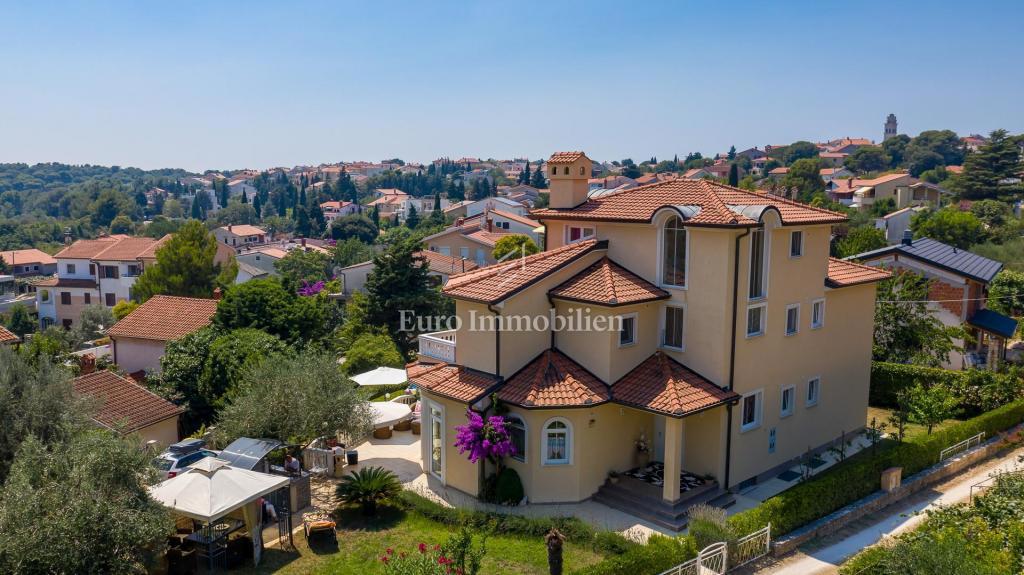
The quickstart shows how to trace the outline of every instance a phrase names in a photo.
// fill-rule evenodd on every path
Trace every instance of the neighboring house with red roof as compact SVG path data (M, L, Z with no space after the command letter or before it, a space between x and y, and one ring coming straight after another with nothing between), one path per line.
M924 182L905 173L891 173L869 179L859 178L845 178L837 175L828 181L830 198L861 209L870 209L874 203L884 199L892 199L897 209L914 206L922 206L939 207L943 190L935 185Z
M843 214L710 181L677 178L588 198L590 161L582 151L551 156L550 206L530 213L547 228L545 252L451 276L442 291L456 302L457 329L420 336L420 357L407 371L423 396L423 469L445 486L477 495L480 469L455 449L455 427L464 421L467 408L486 409L495 395L507 409L517 454L504 460L520 477L530 502L578 502L592 497L675 529L684 524L687 506L774 477L809 449L826 449L836 438L864 427L870 378L875 284L889 272L828 258L832 226L848 220ZM654 484L605 484L609 472L625 473L638 466L637 442L643 440L650 448L641 458L663 464L639 475L663 472ZM622 499L622 489L642 489L640 499Z
M54 275L57 271L57 262L54 257L37 249L16 250L0 251L0 256L8 267L7 273L17 277Z
M16 344L21 342L20 338L15 334L11 332L4 327L0 325L0 345L11 345Z
M228 224L230 225L220 227L214 230L214 235L219 243L229 246L234 249L239 249L269 242L271 239L269 234L264 230L256 226L239 224L237 225Z
M154 440L159 450L178 441L180 437L178 421L183 409L151 392L134 381L110 371L93 371L72 379L73 390L76 395L92 398L95 402L96 411L92 419L102 427L138 436L142 445Z
M352 214L357 213L359 206L353 202L345 201L329 201L319 204L328 226L336 219L344 217Z
M160 371L160 360L164 354L167 343L178 339L210 324L216 310L217 300L209 299L157 295L147 301L116 323L107 331L112 343L114 363L127 373L154 373Z
M428 274L436 285L443 285L450 276L474 270L480 267L472 260L458 258L427 250L416 252L417 256L424 258L429 270ZM342 292L345 297L349 297L352 293L364 291L368 275L375 269L374 262L370 260L340 269L337 274L342 283Z
M423 241L429 250L445 256L472 261L478 266L490 265L496 262L493 256L493 250L497 241L511 232L495 227L495 218L487 212L483 212L471 217L459 218L454 225L447 228L441 232L425 237ZM506 217L504 221L513 221ZM520 222L517 226L526 226ZM539 225L538 221L533 227Z

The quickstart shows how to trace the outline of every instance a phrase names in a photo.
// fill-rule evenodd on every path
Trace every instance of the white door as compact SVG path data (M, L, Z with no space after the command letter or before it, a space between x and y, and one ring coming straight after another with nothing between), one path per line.
M665 430L665 418L662 416L655 416L655 420L653 444L653 448L651 456L651 461L660 461L664 462Z
M429 461L429 470L431 474L444 481L444 416L443 409L439 406L432 404L430 406L430 428L428 449Z

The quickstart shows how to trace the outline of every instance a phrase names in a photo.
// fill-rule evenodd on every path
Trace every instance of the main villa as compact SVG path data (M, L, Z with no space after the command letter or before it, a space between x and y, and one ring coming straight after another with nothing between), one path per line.
M510 421L517 454L505 461L520 474L527 499L534 503L575 502L593 497L608 486L608 476L638 468L655 471L652 489L664 515L678 520L697 491L707 496L745 488L792 464L796 458L864 427L868 396L876 283L889 275L887 271L829 258L831 227L846 220L842 214L705 180L672 179L587 199L592 161L583 152L561 152L549 158L550 206L531 213L544 227L544 252L450 277L442 291L455 300L459 329L420 336L420 360L408 366L408 376L422 390L424 437L422 453L424 471L444 485L477 497L484 470L455 449L455 426L465 422L467 409L489 412L496 397ZM475 330L471 317L551 316L564 317L584 315L615 317L616 330L571 331L511 329L497 321L490 330Z

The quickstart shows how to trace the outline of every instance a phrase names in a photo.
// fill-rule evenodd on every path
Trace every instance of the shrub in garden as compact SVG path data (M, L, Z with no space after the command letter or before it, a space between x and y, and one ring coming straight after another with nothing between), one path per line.
M477 575L480 571L481 564L486 552L486 536L476 538L471 531L464 527L448 538L444 544L431 546L421 542L412 552L396 551L389 547L380 558L386 574L391 575Z
M378 503L395 498L402 490L401 484L394 473L381 467L371 467L357 470L342 478L336 490L340 499L346 503L360 505L365 515L371 516L375 514Z
M521 480L517 472L511 468L503 468L497 475L495 494L495 501L500 504L517 505L523 500L524 495L524 491Z
M688 533L693 538L697 549L702 549L714 543L721 542L727 542L729 549L729 556L735 556L735 543L739 536L734 528L728 523L726 510L705 504L699 504L690 508L688 512Z
M610 557L597 564L572 571L572 575L642 575L660 573L696 556L698 551L691 536L669 537L653 534L645 545L637 545L624 553Z

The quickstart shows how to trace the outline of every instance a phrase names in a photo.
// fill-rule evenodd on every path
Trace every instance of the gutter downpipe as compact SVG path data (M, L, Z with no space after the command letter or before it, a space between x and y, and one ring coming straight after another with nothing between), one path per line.
M732 391L734 385L735 363L738 310L738 277L740 253L740 240L750 234L750 227L745 232L735 237L734 260L732 316L730 351L730 359L728 383L727 390ZM727 406L727 432L726 455L724 478L724 489L729 490L731 455L732 423L733 406L730 402Z
M500 374L500 357L501 353L500 338L501 330L500 319L501 315L500 310L496 309L493 304L488 304L487 309L493 313L495 318L495 375L499 384L504 380ZM486 477L486 458L481 458L478 467L478 497L482 498L483 494ZM490 406L483 411L482 415L486 416L488 411L494 407L493 401Z

